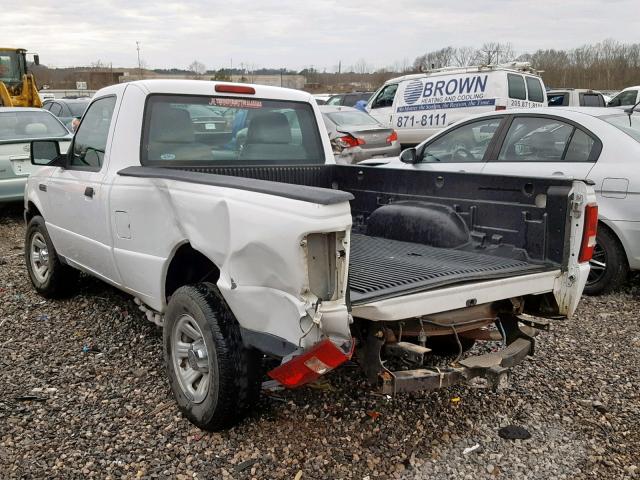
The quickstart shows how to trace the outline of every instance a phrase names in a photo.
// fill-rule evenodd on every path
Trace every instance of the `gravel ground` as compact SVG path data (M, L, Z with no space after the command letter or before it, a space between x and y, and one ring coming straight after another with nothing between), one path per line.
M235 478L239 479L442 478L622 479L640 477L640 446L639 349L640 277L632 279L622 292L598 298L583 298L578 314L569 322L555 322L552 331L539 336L536 356L515 368L510 387L498 394L477 386L456 387L429 394L402 395L392 400L372 393L363 383L357 369L345 367L327 376L327 383L265 397L254 415L237 427L222 433L203 433L189 424L176 410L165 378L160 331L145 320L128 297L92 278L82 277L82 287L76 298L46 302L32 291L22 259L23 226L19 207L0 211L0 478ZM533 435L527 440L506 440L498 437L498 429L511 423L525 427ZM477 444L479 448L465 455L464 450Z

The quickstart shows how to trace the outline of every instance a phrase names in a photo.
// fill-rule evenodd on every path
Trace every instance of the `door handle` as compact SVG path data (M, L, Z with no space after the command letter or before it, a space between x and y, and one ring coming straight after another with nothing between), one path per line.
M560 171L554 171L552 175L560 176L564 176L564 172Z
M94 190L93 187L86 186L88 187L85 188L84 195L90 198L93 198L94 194Z

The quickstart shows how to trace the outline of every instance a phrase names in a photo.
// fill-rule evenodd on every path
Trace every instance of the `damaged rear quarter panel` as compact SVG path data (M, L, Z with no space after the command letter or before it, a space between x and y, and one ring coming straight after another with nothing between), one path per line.
M173 254L178 247L187 242L217 265L220 271L218 287L243 328L278 336L296 344L301 336L300 319L307 314L310 299L302 293L308 284L305 257L300 243L309 232L348 231L352 223L349 202L330 205L320 205L273 195L206 185L190 184L173 180L123 177L115 177L113 186L111 211L126 210L131 224L131 239L115 238L115 256L125 286L155 309L163 311L166 306L164 296L164 278Z

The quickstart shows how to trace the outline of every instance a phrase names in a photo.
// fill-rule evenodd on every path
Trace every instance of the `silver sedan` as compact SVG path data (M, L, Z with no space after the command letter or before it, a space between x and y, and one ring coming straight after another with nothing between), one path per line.
M392 129L384 126L368 114L352 107L332 106L318 106L323 117L337 163L348 164L355 164L361 161L376 157L397 156L400 152L400 145L398 141L396 132Z

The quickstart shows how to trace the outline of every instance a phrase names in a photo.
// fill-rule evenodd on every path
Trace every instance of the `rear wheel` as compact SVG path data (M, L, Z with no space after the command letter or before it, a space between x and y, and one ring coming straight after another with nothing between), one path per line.
M54 298L70 294L75 286L79 272L73 268L62 263L49 236L44 220L41 216L35 216L28 223L25 241L25 261L31 281L36 291L45 297Z
M600 224L598 230L593 256L590 262L590 270L584 293L590 295L600 295L618 289L628 276L629 268L625 253L620 243L614 234L606 227Z
M239 325L217 288L204 284L180 287L171 297L165 317L164 332L165 359L171 388L180 410L194 425L206 430L220 430L234 425L253 407L259 398L261 377L260 356L256 350L246 348L242 342Z

